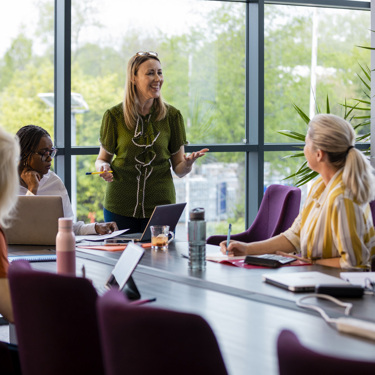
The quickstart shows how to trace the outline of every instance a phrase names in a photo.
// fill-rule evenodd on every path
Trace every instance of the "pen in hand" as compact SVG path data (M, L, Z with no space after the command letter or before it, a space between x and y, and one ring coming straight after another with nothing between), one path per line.
M231 225L230 223L228 229L227 242L227 246L226 255L228 255L228 249L230 242Z
M86 172L86 176L87 175L102 174L107 172L109 173L113 173L113 171L109 170L111 171L106 171L92 172Z

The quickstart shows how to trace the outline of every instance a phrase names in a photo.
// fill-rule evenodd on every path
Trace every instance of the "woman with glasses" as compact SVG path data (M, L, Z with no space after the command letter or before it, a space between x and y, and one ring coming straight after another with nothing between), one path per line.
M21 157L18 170L20 179L19 195L58 195L62 197L64 214L65 218L74 216L67 191L61 179L55 173L50 170L52 161L57 151L53 146L53 143L49 134L46 130L38 126L32 125L28 125L21 128L17 133L20 142L21 150ZM102 234L111 233L118 229L115 222L85 224L81 221L72 224L75 235Z
M232 240L227 249L225 241L220 244L223 254L228 250L229 255L256 255L281 252L286 253L300 252L303 259L309 262L339 268L358 268L369 269L371 257L375 255L375 231L369 202L373 200L375 195L375 182L374 171L369 162L360 150L356 149L354 145L356 136L353 128L346 120L331 114L317 114L310 122L305 142L304 153L310 169L319 173L320 177L314 182L302 210L290 229L279 235L264 241L245 243Z
M209 149L203 149L186 157L184 147L187 143L183 119L179 110L164 102L161 95L161 90L164 80L161 64L156 52L138 52L128 61L124 101L107 110L104 114L100 131L100 151L96 163L96 170L106 172L100 175L107 183L104 205L104 215L105 221L116 221L120 229L130 228L129 233L143 232L155 206L176 203L175 191L170 166L178 177L182 177L189 173L195 160L205 154Z

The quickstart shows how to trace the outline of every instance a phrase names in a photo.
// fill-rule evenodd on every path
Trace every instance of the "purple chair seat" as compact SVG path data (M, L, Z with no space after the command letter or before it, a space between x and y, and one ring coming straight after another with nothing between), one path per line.
M367 375L371 375L375 374L375 362L370 362L351 360L344 358L333 357L313 351L302 345L296 335L292 332L288 330L283 330L278 337L277 346L279 365L279 375L321 375L330 374L351 375L356 374Z
M209 325L204 319L197 315L147 307L135 307L128 304L126 299L122 293L115 290L111 290L98 299L97 305L103 355L106 375L177 375L228 375L215 337Z
M23 375L56 375L79 374L104 375L104 370L101 353L98 327L96 313L96 304L97 294L94 288L87 279L58 275L51 273L34 271L26 260L13 261L9 268L9 279L16 329L21 367Z
M244 232L238 234L230 235L232 240L240 241L249 243L268 239L281 233L290 228L295 219L298 215L300 209L301 191L299 188L275 184L268 187L263 198L257 215L252 225ZM227 239L227 235L213 235L206 240L207 244L219 245L223 241Z

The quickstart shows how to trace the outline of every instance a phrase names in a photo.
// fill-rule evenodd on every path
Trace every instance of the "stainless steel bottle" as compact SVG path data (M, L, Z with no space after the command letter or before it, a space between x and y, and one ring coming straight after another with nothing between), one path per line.
M190 211L189 215L190 219L188 223L188 232L189 254L189 269L194 270L204 270L206 267L206 231L205 212L204 208L195 208Z

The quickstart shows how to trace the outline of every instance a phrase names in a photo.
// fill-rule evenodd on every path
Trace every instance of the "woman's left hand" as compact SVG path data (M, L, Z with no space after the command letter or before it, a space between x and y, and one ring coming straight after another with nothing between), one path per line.
M205 148L201 150L196 152L192 152L190 155L186 156L186 154L183 155L184 157L185 162L187 166L191 166L197 159L205 155L209 150L208 148Z
M95 230L98 234L102 235L105 234L109 234L113 232L118 230L117 224L114 222L108 222L104 223L96 223L95 226Z

